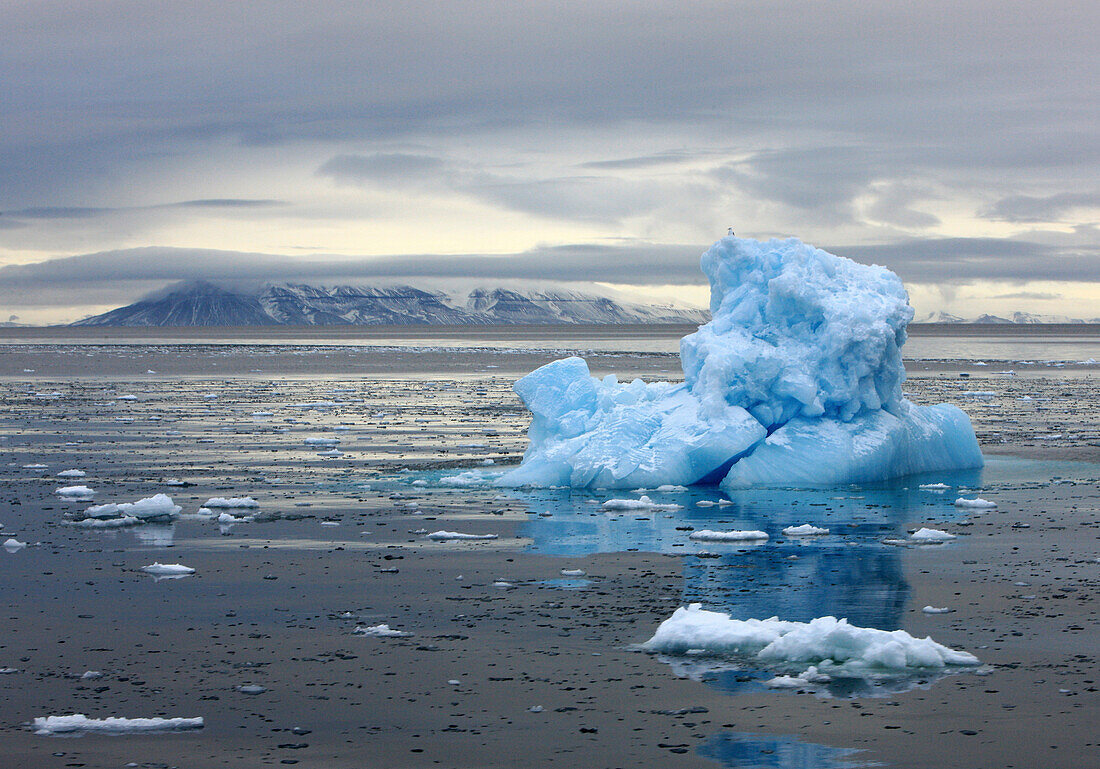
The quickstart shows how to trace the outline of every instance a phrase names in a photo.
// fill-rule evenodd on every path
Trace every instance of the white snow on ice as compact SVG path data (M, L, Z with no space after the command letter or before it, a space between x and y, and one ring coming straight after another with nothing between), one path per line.
M828 535L831 531L827 528L817 527L807 523L799 526L789 526L782 529L782 533L787 536L811 536Z
M769 535L766 532L758 530L740 530L718 531L704 529L690 533L689 538L700 541L717 542L760 541L769 539Z
M74 714L67 716L53 716L34 718L32 726L36 734L47 735L92 732L117 734L200 729L205 725L202 717L188 718L133 718L109 717L102 719L89 718L82 714Z
M900 672L912 669L935 669L950 666L973 666L979 664L978 659L969 653L948 648L928 638L915 638L903 630L888 631L851 625L846 620L833 617L819 617L807 623L783 621L776 618L764 619L734 620L727 614L704 610L699 603L676 610L643 645L645 650L674 654L684 654L692 650L713 654L733 654L749 656L764 664L813 664L819 672L832 676L837 674L858 675L877 671Z

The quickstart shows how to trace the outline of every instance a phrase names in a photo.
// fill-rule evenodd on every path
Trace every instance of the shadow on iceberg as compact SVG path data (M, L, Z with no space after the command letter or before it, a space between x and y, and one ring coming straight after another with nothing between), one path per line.
M901 350L913 313L900 278L885 268L859 264L791 239L762 242L731 237L722 238L701 257L701 266L710 281L712 321L680 340L684 383L619 383L613 374L600 380L591 376L586 362L576 357L555 361L520 379L513 388L533 414L524 462L497 481L504 486L623 488L719 483L727 489L764 485L829 485L869 482L918 473L981 467L982 456L967 415L953 405L917 406L904 399Z

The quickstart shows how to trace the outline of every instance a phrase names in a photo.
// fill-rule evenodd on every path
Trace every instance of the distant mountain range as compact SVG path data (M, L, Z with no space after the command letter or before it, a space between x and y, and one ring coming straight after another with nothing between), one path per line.
M984 314L972 319L967 319L941 311L937 311L924 316L914 318L914 323L976 324L1100 324L1100 318L1080 319L1061 316L1041 315L1019 311L1012 313L1011 317L1004 317L988 314Z
M300 325L316 326L363 325L644 324L699 324L709 321L709 311L687 307L627 303L610 297L565 290L523 291L505 288L477 289L454 299L444 292L423 290L410 286L378 287L346 286L324 287L295 284L270 285L252 292L236 291L205 282L186 282L127 306L78 321L73 326L255 326Z

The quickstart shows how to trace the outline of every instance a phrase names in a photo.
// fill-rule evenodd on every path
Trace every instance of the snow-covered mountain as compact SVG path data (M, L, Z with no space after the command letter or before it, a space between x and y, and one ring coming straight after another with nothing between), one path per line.
M1032 313L1017 311L1012 313L1011 317L1005 317L989 314L983 314L971 319L964 318L942 311L938 311L915 318L914 323L924 323L1002 325L1033 324L1100 324L1100 318L1084 319L1072 318L1060 315L1040 315Z
M270 285L256 291L235 291L204 282L191 282L177 285L135 303L72 324L80 326L233 326L266 325L437 325L546 324L597 324L704 323L710 319L708 310L683 307L629 303L609 297L561 289L533 291L504 288L483 288L458 296L406 286L381 287L347 286L324 287L296 284Z

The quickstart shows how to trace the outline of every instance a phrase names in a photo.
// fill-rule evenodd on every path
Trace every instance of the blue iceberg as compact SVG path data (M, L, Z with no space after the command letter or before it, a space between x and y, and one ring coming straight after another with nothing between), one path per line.
M729 236L717 242L700 259L711 288L711 321L681 340L682 383L620 383L614 375L594 379L582 358L557 360L521 378L513 387L533 415L524 462L498 480L499 485L625 488L717 483L728 489L760 485L781 486L824 485L873 482L910 474L981 467L983 460L969 417L953 405L917 406L904 398L901 350L913 312L900 279L884 267L863 265L792 239L763 242Z

